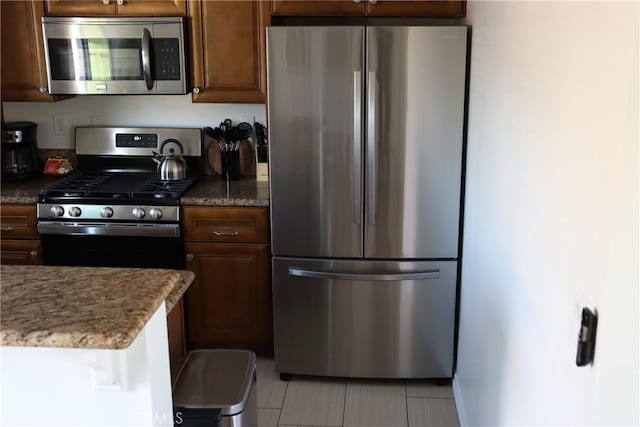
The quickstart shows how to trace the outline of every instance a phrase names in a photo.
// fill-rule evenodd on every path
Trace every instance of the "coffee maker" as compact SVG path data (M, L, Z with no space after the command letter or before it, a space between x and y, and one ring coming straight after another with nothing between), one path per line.
M32 122L9 122L3 124L1 133L2 137L1 145L2 165L2 175L3 179L14 180L24 180L42 174L42 167L37 150L37 124Z

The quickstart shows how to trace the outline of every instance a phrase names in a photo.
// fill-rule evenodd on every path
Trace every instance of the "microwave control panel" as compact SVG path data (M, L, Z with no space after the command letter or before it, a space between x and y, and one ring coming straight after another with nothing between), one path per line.
M178 38L154 38L152 41L153 59L154 67L154 80L181 80L180 59L180 43Z

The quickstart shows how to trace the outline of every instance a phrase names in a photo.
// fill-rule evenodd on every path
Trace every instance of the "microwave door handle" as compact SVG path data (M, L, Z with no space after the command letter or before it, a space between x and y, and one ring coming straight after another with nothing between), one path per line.
M145 28L144 30L143 28L142 47L141 52L142 58L143 74L147 89L150 90L153 88L153 82L151 74L151 60L150 56L151 42L151 36L149 30Z

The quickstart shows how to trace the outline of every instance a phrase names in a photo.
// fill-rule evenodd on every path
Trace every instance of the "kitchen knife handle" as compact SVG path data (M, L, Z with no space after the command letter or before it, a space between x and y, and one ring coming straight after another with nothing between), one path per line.
M368 100L367 119L367 153L366 151L367 163L366 171L367 177L367 224L375 224L376 206L376 148L376 130L377 108L377 73L374 71L369 71L368 76L368 91L367 96Z
M391 281L414 280L419 280L436 279L440 277L440 270L436 269L420 271L385 274L376 274L346 273L308 270L292 267L288 267L288 275L296 277L335 280L368 281Z
M363 204L362 195L362 75L361 71L354 71L353 82L353 177L352 175L354 199L353 206L354 224L361 225Z
M151 73L151 69L150 48L151 50L150 42L151 36L149 31L146 27L143 31L142 46L141 52L144 78L147 89L150 90L153 88L153 82Z

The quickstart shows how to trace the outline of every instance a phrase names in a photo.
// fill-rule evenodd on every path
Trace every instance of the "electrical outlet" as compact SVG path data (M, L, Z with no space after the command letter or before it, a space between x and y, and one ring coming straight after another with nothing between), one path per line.
M67 135L68 133L67 122L67 118L66 114L59 113L57 114L53 114L53 131L54 135Z

